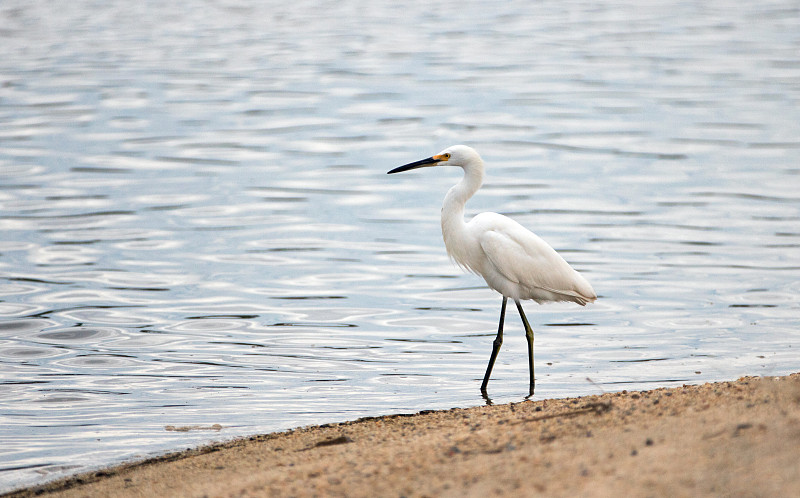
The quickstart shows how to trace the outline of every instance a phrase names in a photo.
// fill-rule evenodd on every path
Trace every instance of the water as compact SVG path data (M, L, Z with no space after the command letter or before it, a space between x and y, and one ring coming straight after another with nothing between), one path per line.
M545 238L591 281L601 298L593 306L526 305L537 336L537 399L796 372L800 334L800 8L789 0L743 5L739 2L504 2L476 5L448 2L377 5L373 2L115 2L6 0L0 11L0 491L110 464L232 437L363 416L483 404L478 390L494 333L501 299L448 261L440 238L438 216L441 199L460 173L446 168L388 177L384 172L458 142L475 146L488 162L487 184L468 205L469 214L489 209L510 215ZM494 402L519 401L528 393L524 335L513 311L489 391Z

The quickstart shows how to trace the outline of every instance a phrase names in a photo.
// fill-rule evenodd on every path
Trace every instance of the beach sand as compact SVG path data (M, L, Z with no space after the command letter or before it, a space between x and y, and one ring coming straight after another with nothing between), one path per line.
M800 373L782 377L744 377L735 381L638 392L623 392L577 398L517 403L363 419L252 437L85 474L17 492L11 496L51 495L68 497L261 496L714 496L800 496Z

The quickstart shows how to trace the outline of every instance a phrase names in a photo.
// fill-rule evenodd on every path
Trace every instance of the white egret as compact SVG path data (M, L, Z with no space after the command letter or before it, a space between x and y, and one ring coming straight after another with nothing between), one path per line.
M478 214L467 223L463 220L465 204L483 184L484 164L478 153L468 146L454 145L431 157L392 169L388 174L398 173L424 167L443 166L457 166L463 169L464 177L446 193L441 213L442 232L447 253L460 267L483 277L488 286L503 295L498 331L480 391L486 396L486 388L503 339L503 323L508 298L513 298L525 328L529 357L530 395L534 390L533 332L519 301L529 299L538 302L569 301L584 305L594 301L597 297L591 285L578 273L547 243L512 219L496 213L488 212Z

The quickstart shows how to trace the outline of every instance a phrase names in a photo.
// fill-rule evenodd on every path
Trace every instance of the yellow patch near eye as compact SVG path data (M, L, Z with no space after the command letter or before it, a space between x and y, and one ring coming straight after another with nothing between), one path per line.
M436 155L432 156L433 159L437 161L446 161L449 159L450 155L451 154L442 154L440 155Z

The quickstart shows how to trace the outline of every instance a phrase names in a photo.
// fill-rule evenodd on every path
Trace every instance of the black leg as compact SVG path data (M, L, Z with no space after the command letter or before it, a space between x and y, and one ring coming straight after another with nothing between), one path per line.
M503 327L507 301L507 297L503 296L503 297L497 335L493 343L493 349L481 387L481 392L486 396L486 390L491 373L495 362L503 341Z
M530 379L529 396L533 396L535 384L534 369L534 339L533 332L525 315L519 300L514 300L525 328L525 332L528 345L529 363L529 373Z

